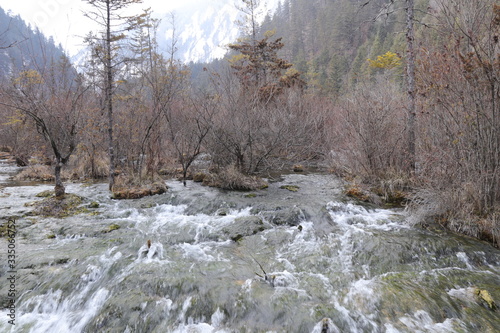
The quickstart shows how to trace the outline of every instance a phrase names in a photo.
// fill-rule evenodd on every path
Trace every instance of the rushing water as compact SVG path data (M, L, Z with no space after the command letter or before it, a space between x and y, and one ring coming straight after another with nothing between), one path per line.
M31 217L25 204L38 199L35 194L52 187L48 185L14 186L0 176L5 187L0 190L0 203L2 222L10 218L16 220L16 297L15 326L8 324L7 309L0 313L0 332L9 332L276 332L499 332L500 312L492 310L476 296L476 288L486 290L498 302L500 298L500 251L482 242L446 233L433 233L408 226L403 211L364 208L349 201L341 194L341 183L331 175L290 175L266 189L252 193L226 192L189 182L187 187L172 181L166 194L137 200L121 201L110 200L105 184L68 184L67 190L100 204L86 213L64 219ZM8 291L6 255L7 243L3 237L0 241L2 264L0 300L6 303ZM298 185L297 193L282 189L281 185Z

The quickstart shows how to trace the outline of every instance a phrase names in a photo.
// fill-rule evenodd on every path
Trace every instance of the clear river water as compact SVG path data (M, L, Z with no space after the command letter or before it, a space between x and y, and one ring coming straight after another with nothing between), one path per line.
M134 200L112 200L105 184L68 184L67 191L84 197L84 213L64 218L45 218L30 215L30 202L41 200L36 194L53 188L51 184L19 184L8 179L17 169L7 164L0 164L0 223L14 222L16 227L15 246L15 273L11 273L7 258L8 238L0 237L0 301L9 305L9 289L14 281L15 312L4 308L0 311L0 332L65 333L92 332L204 332L375 332L500 332L500 310L492 308L478 293L482 290L500 303L500 251L487 243L442 231L431 232L410 226L405 210L373 209L352 202L342 194L342 182L334 176L321 174L289 174L270 184L268 189L251 192L228 192L190 182L185 187L178 181L168 181L169 190L165 194ZM290 191L283 185L295 185L296 192Z

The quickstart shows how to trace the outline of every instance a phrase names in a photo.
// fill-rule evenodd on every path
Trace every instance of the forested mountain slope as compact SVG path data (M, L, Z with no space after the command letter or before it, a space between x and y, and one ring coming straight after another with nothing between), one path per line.
M357 82L359 75L376 71L368 65L367 58L375 59L389 51L402 55L405 49L405 1L396 1L388 8L389 1L383 0L362 1L356 0L285 0L278 8L275 14L267 17L261 28L262 33L269 30L275 30L277 36L283 37L284 44L283 53L288 60L295 64L296 68L305 75L311 88L330 93L337 93ZM416 17L418 22L425 21L427 14L428 0L417 0L415 4L416 8ZM420 29L417 23L416 30Z
M11 73L14 69L27 68L43 68L45 64L64 55L64 52L61 46L56 46L53 39L43 35L41 31L36 28L34 29L23 21L20 16L11 16L0 7L0 76L5 76Z

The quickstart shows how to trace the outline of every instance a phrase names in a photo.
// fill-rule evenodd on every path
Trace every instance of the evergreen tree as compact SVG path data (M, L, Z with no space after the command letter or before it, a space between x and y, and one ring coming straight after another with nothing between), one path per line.
M284 86L291 86L295 84L302 84L298 71L288 71L293 65L278 56L278 52L284 45L279 37L272 41L268 40L275 34L270 31L262 40L248 41L241 40L236 44L230 44L229 48L240 53L231 59L231 67L235 70L240 82L247 90L253 92L258 91L262 98L267 99L272 98L273 95L278 94Z

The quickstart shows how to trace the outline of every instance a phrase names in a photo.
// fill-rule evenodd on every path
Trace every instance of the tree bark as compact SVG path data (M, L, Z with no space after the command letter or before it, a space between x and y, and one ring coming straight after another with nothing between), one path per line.
M113 105L112 101L113 89L113 76L111 42L111 0L106 0L106 21L106 57L105 61L106 73L106 85L105 90L108 121L108 136L109 168L109 190L112 191L115 183L115 164L113 130Z
M61 160L57 158L54 172L55 178L55 189L54 187L56 197L61 197L65 195L65 188L62 181L61 176L61 171L63 164Z
M407 47L406 61L407 81L408 107L407 130L407 150L407 159L408 171L411 173L415 172L416 164L416 153L415 142L416 138L415 133L416 113L415 90L415 63L414 40L414 0L406 0L407 4L406 13L406 21L407 29L406 33Z

